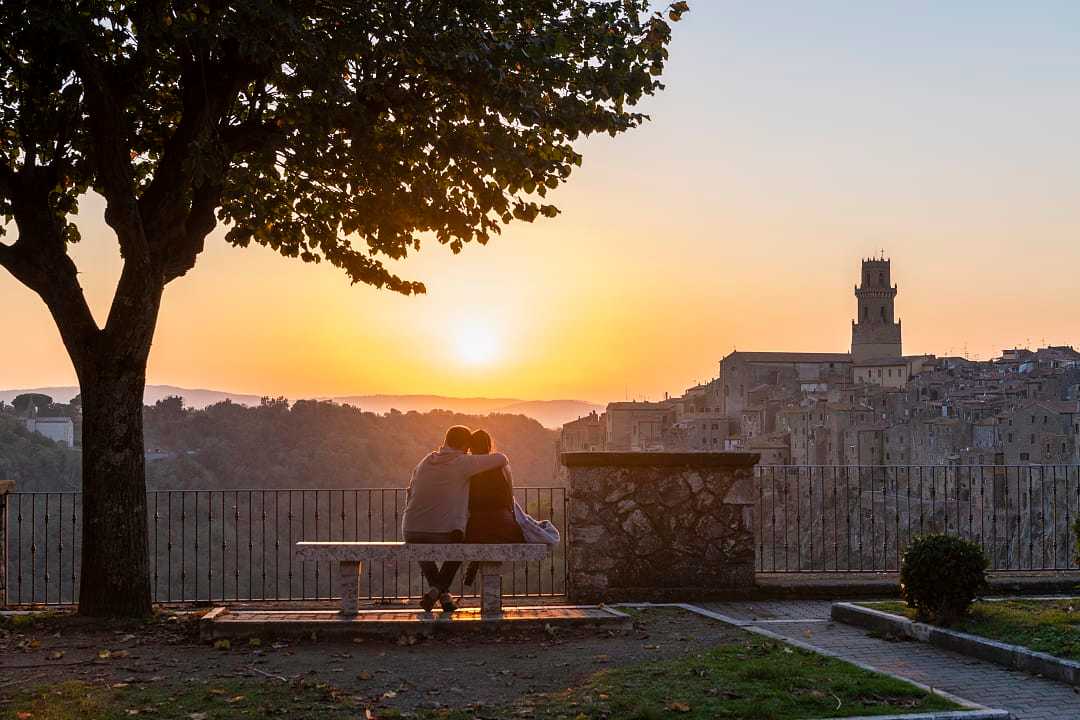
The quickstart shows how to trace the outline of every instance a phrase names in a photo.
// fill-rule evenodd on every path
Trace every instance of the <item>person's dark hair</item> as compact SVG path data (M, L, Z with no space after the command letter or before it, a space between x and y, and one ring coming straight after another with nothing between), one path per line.
M472 454L489 454L493 448L493 442L491 436L485 431L481 429L473 432L470 437L469 447Z
M469 450L472 432L467 426L456 425L449 428L446 433L444 443L448 447L463 451Z

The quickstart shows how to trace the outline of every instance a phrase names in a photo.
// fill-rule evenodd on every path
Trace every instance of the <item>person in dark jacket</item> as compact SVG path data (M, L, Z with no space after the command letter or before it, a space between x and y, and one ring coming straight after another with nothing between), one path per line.
M468 518L464 542L469 543L524 543L525 539L522 530L515 517L512 478L506 465L475 474L469 478ZM493 449L492 437L485 430L477 430L472 433L469 445L470 453L474 456L489 455ZM479 566L476 562L470 564L465 579L466 584L473 585Z
M466 426L453 426L447 432L443 447L425 457L414 470L408 491L402 525L404 538L407 543L458 543L463 541L468 515L468 500L470 477L507 466L507 457L497 453L478 456L468 455L472 432ZM461 562L449 561L440 566L433 562L419 562L424 577L432 588L421 598L421 606L427 613L432 610L436 601L440 602L445 612L454 612L456 605L450 593L450 586Z

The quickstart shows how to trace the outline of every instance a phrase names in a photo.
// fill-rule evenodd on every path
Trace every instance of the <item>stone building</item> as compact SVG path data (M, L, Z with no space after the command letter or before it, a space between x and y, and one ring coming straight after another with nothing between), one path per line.
M859 363L874 359L897 358L902 357L901 324L894 316L894 303L898 288L891 284L891 260L883 258L863 260L862 267L861 284L855 288L858 316L852 323L851 357L854 362Z
M998 426L998 435L1004 454L1004 462L1009 465L1038 464L1064 464L1076 462L1080 413L1075 402L1034 401L1021 406L1003 416Z
M606 414L602 414L592 411L587 415L563 425L560 435L559 452L595 452L604 450L606 441Z
M32 417L25 420L27 430L44 436L54 441L70 448L74 447L75 441L73 420L69 417Z
M675 423L677 418L676 403L669 400L661 402L617 402L608 404L606 414L606 432L605 447L607 451L651 451L663 449L663 437Z
M982 362L958 356L902 355L901 323L895 316L896 285L891 280L891 261L883 257L863 260L860 281L855 287L857 318L853 320L850 353L733 352L722 359L717 379L689 388L682 396L657 403L611 403L606 418L605 446L607 450L703 452L757 449L765 464L784 462L799 465L990 465L1080 462L1080 352L1069 346L1054 345L1033 350L1019 348L1005 349L999 358Z

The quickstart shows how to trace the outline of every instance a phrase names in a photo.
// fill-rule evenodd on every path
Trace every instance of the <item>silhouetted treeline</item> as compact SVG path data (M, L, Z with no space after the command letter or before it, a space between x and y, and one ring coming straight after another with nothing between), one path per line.
M494 436L498 449L510 455L517 485L551 485L554 477L554 450L557 433L526 417L517 415L468 416L444 411L374 414L352 407L317 401L298 401L291 405L284 399L266 399L258 408L223 402L201 410L185 409L179 399L169 398L145 410L146 445L151 454L147 472L151 488L301 488L404 487L408 482L412 468L424 454L439 446L446 428L456 423L485 428Z
M471 416L442 411L377 414L327 402L268 399L256 408L225 402L199 410L184 407L180 398L169 398L145 409L148 489L338 488L406 487L413 467L423 455L439 446L446 428L457 423L488 430L494 436L498 449L510 455L516 485L544 486L553 484L557 432L545 428L533 419L518 415ZM25 429L23 419L0 412L0 479L14 479L20 491L74 490L79 488L81 454Z

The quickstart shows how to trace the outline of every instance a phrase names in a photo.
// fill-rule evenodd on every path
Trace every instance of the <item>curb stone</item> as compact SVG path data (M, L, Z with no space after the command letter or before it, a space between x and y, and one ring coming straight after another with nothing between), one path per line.
M757 626L751 621L737 619L687 603L619 603L617 607L638 608L672 608L681 609L711 619L738 627L743 630L790 646L842 661L859 668L898 680L956 703L968 709L955 711L868 716L849 716L833 720L907 720L1009 720L1013 717L1008 710L993 709L887 671L882 670L860 662L849 659L838 653L820 648Z
M1000 665L1080 687L1080 663L1033 650L1022 646L1005 643L958 631L913 621L901 616L850 603L833 603L830 616L836 621L881 632L890 632L939 647Z

